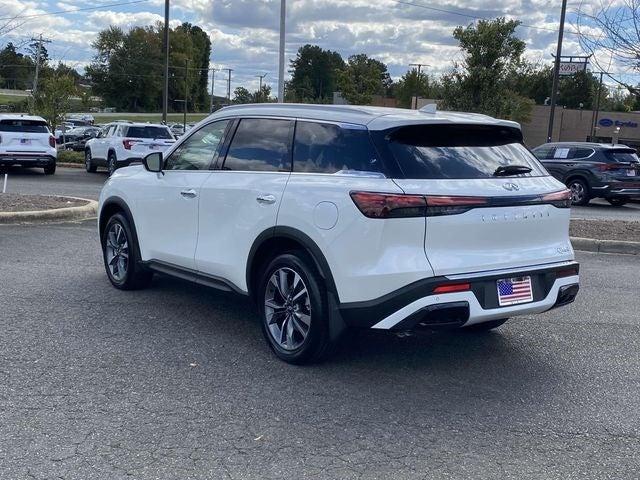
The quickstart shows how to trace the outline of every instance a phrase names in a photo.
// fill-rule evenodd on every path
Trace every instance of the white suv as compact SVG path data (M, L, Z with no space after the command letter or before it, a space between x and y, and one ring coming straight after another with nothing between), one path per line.
M99 229L107 275L115 288L132 289L147 286L156 271L251 297L258 307L265 336L273 351L285 361L300 363L318 360L348 326L397 331L460 327L483 331L501 325L511 316L536 314L572 302L578 292L578 268L569 239L570 195L564 186L548 174L523 144L519 124L474 114L359 107L273 104L226 107L197 125L164 155L155 152L144 159L144 165L122 169L107 181L100 195Z
M168 127L160 124L138 123L123 121L117 121L104 126L99 134L94 138L86 142L85 149L85 165L87 172L95 172L98 166L106 166L111 176L117 169L129 165L134 162L140 162L142 158L151 152L163 152L175 142L175 138Z
M0 166L9 166L16 165L24 167L43 167L45 174L54 174L56 169L57 153L55 139L51 133L45 120L39 116L0 114Z

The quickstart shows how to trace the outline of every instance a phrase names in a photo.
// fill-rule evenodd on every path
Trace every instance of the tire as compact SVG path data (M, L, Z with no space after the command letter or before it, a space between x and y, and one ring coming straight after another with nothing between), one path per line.
M578 206L584 206L588 204L591 199L590 191L588 186L586 182L578 177L567 182L567 187L571 190L572 196L572 204Z
M108 221L102 235L103 261L108 278L114 287L123 290L133 290L146 288L152 280L153 272L142 268L138 243L128 220L122 213L115 213Z
M112 176L113 174L117 169L117 160L116 156L114 152L110 152L108 155L107 161L107 165L109 176Z
M50 165L46 167L44 167L44 174L47 175L51 175L55 174L56 169L56 165L55 163L52 165Z
M332 345L330 338L326 288L311 259L302 252L296 251L277 256L262 271L258 285L257 294L258 309L260 313L262 330L266 340L273 351L281 360L293 364L302 364L318 362L328 354Z
M91 152L89 149L85 150L85 168L88 173L95 173L97 169L97 168L92 162L92 157Z
M503 325L509 319L500 319L498 320L494 320L486 322L471 325L467 327L463 327L464 331L478 333L487 332Z
M607 202L614 206L618 207L623 206L628 203L629 200L625 198L621 197L608 197L610 198L606 198Z

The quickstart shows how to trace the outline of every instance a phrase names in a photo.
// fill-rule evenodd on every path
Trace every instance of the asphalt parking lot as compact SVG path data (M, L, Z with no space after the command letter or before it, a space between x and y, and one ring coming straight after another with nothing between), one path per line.
M158 275L148 291L120 292L110 287L102 267L94 220L81 223L0 227L0 478L134 479L393 478L474 478L617 479L636 478L640 467L640 417L639 412L640 374L639 259L631 256L578 254L582 267L582 290L576 304L540 316L517 318L491 334L443 333L407 338L365 332L352 336L332 360L312 367L293 367L276 360L264 343L253 310L240 298ZM103 176L61 169L53 178L31 173L13 176L12 187L96 198Z

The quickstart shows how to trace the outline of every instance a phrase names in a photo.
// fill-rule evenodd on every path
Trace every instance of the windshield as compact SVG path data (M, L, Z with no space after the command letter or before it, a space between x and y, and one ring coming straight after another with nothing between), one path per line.
M406 178L417 179L465 179L488 178L498 176L542 176L548 174L522 143L521 132L516 129L504 127L469 125L412 125L388 131L385 136L388 147ZM523 167L518 169L512 167Z
M49 131L45 122L36 120L28 120L17 119L13 120L0 120L0 131L5 132L16 132L39 133L48 133Z
M606 152L606 156L611 160L615 162L624 163L635 163L640 162L638 156L634 150L630 149L623 149L619 150L611 150Z
M165 139L171 139L173 138L168 128L164 127L154 126L132 126L128 128L127 137L138 138Z

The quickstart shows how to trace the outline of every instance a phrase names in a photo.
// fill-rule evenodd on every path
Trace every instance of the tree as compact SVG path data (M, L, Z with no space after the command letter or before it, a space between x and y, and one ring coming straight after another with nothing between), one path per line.
M234 91L234 96L232 102L236 104L241 104L254 103L254 99L253 95L249 91L249 90L244 87L237 87Z
M377 60L369 58L366 54L358 54L350 57L344 70L340 71L338 77L338 87L343 96L350 104L359 105L370 104L374 95L384 95L390 86L390 78L385 64Z
M428 75L423 72L418 73L417 68L413 68L406 72L396 84L394 90L395 96L398 102L398 106L405 108L410 108L412 104L412 99L417 95L424 98L431 96L430 93L430 83Z
M481 20L465 28L460 26L455 29L453 33L464 53L463 63L455 66L453 71L442 78L444 108L483 113L498 117L522 121L527 120L531 110L531 101L512 91L508 80L522 64L522 57L526 44L515 36L515 30L521 22L499 18L492 20Z
M33 109L35 113L45 118L51 127L54 127L62 122L65 116L70 111L70 100L75 91L74 79L68 75L59 75L55 74L44 78L33 99Z
M35 69L35 65L30 57L18 52L16 46L10 41L0 52L0 88L21 89L28 89L32 87L33 77Z
M234 95L232 102L236 104L259 103L267 103L276 100L271 97L271 86L267 85L263 85L261 90L257 90L252 93L245 87L237 87L234 91Z
M318 46L306 44L299 49L296 58L290 62L291 79L287 84L287 94L289 99L297 101L307 101L317 103L323 103L329 101L337 87L338 72L344 69L345 65L343 60L339 53L328 50L324 50Z

